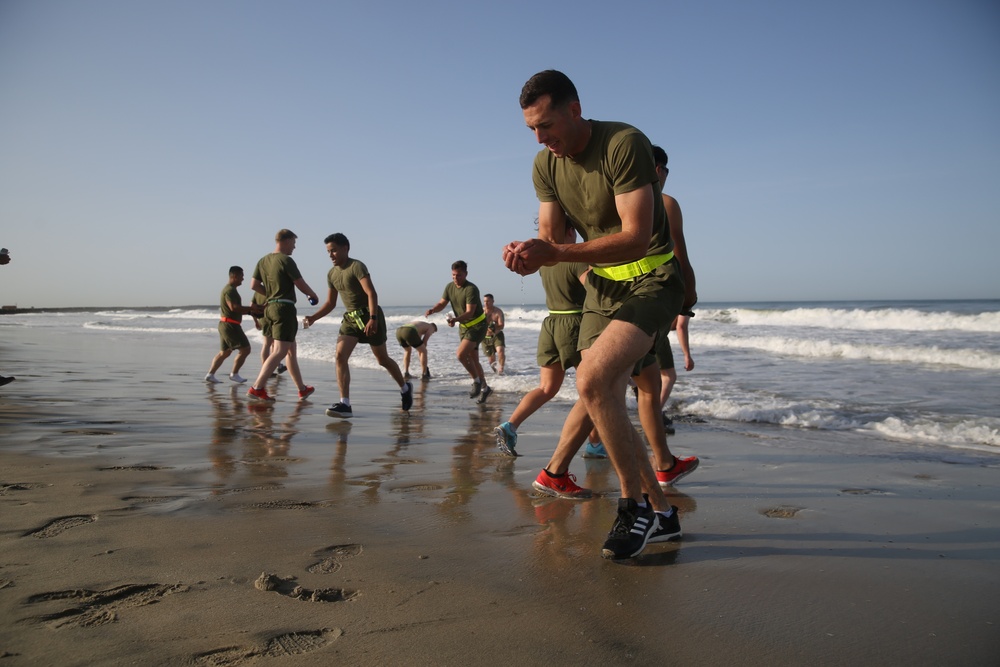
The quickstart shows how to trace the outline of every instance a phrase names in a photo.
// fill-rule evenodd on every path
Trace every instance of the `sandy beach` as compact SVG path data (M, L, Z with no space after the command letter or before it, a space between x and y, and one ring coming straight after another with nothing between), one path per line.
M600 559L600 546L614 518L617 480L607 462L576 460L571 471L598 496L585 502L537 498L530 483L549 457L565 413L565 404L545 407L522 427L517 460L498 456L491 432L521 397L498 392L482 407L442 381L419 384L411 415L399 412L397 391L385 374L360 369L353 372L354 419L337 422L323 414L336 395L332 363L303 362L303 376L318 389L312 400L297 403L292 382L281 376L268 387L278 402L262 407L245 400L245 388L201 382L216 339L162 336L151 345L97 331L64 338L38 330L0 326L0 372L19 378L0 391L0 665L492 665L671 664L682 665L1000 665L1000 459L986 455L945 457L869 451L843 434L774 428L764 434L710 424L679 423L669 445L679 454L701 456L702 465L670 495L681 511L682 541L649 547L638 559L616 563ZM251 378L259 367L256 348L243 374Z

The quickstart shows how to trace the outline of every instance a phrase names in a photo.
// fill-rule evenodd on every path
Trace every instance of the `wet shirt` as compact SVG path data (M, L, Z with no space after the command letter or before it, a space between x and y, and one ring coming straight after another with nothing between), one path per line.
M337 292L345 309L349 312L369 307L368 297L361 284L361 280L370 275L365 263L350 257L344 267L334 266L328 273L327 280L328 286Z
M461 316L466 312L467 304L474 304L474 315L473 319L477 318L484 313L482 302L479 291L477 286L470 282L466 281L463 287L459 287L453 282L448 283L443 293L442 298L448 300L456 316Z
M268 301L279 299L296 302L294 281L301 279L301 274L291 256L276 252L266 255L258 261L252 277L263 283Z
M242 322L242 315L230 309L228 303L238 306L242 305L240 294L235 286L227 284L222 290L220 302L220 314L222 318L234 320L237 322Z
M579 278L589 267L586 263L576 262L565 262L550 266L544 266L539 270L546 297L546 308L551 311L581 311L586 295L586 288Z

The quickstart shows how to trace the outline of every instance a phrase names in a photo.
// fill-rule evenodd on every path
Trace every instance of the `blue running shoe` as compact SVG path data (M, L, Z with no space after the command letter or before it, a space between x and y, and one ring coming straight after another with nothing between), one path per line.
M517 456L515 449L517 441L517 434L513 425L509 422L505 422L494 429L497 447L500 452L505 455L515 457Z
M609 457L603 443L599 442L595 444L588 441L583 454L583 458L592 458L605 459Z

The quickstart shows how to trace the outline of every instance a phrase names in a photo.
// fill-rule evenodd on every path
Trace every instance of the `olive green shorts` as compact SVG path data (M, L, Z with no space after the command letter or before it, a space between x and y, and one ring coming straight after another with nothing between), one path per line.
M542 323L537 346L537 362L540 367L548 366L559 363L564 370L578 366L581 360L581 354L577 348L582 314L560 314L547 316Z
M423 345L423 341L416 327L409 325L405 325L398 328L396 332L396 338L401 347L406 348L418 348Z
M364 327L370 318L370 311L366 308L356 311L350 311L357 315L344 314L343 320L339 331L340 335L357 338L360 343L376 346L385 344L387 340L386 323L382 308L379 306L377 314L377 330L372 336L365 335Z
M249 340L239 324L237 325L220 321L218 327L220 338L220 348L222 351L238 349L250 346Z
M667 330L663 330L658 333L654 346L655 356L661 370L668 370L674 368L674 360Z
M484 320L470 327L466 327L459 325L459 332L460 340L469 340L477 344L481 343L486 336L488 326L484 318Z
M481 344L483 354L488 357L495 354L497 348L505 347L505 341L503 332L501 331L491 336L487 335L483 340Z
M279 302L272 302L267 304L262 322L262 332L270 331L270 337L277 341L294 343L298 329L297 310L294 304Z
M660 329L667 327L680 312L684 297L684 287L676 257L670 261L637 278L626 281L614 281L600 276L591 271L587 278L587 292L580 332L579 349L589 349L611 321L616 320L631 323L650 336L654 336Z

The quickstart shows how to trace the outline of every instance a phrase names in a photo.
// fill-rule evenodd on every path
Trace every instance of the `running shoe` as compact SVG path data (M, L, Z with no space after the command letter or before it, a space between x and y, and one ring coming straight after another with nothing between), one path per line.
M16 379L12 376L0 376L0 386L3 386L12 382Z
M278 367L277 368L277 373L280 374L285 373L287 370L287 366L283 363L279 363Z
M493 392L492 388L486 385L483 389L477 401L478 404L484 404L488 398Z
M431 375L429 369L425 371L424 371L421 377L422 381L427 381L431 379Z
M591 490L578 486L575 482L575 475L568 473L558 476L552 476L544 468L536 478L532 485L538 492L557 497L570 499L589 498L593 495Z
M604 459L608 458L607 452L602 442L592 443L588 441L583 453L583 458L587 458Z
M664 430L667 435L675 435L675 430L672 419L664 411L662 414L663 424Z
M247 382L248 381L237 373L233 373L229 375L229 378L232 382L240 384Z
M469 394L469 398L475 398L481 393L482 386L480 382L474 382Z
M298 392L299 400L305 400L309 396L314 393L316 387L310 386L306 386L304 389Z
M409 411L413 403L413 388L411 382L406 382L404 385L406 391L401 393L402 409L404 411Z
M251 398L263 401L273 402L275 399L269 396L265 388L258 389L252 386L251 386L246 395Z
M499 451L504 455L514 457L518 456L515 449L517 441L517 435L516 430L512 424L508 421L501 424L493 430L496 437L496 444Z
M671 515L667 518L662 512L657 512L657 516L659 523L659 527L649 536L648 543L655 543L671 541L682 538L682 531L679 523L678 510L676 506L671 506Z
M327 416L339 418L349 418L353 416L352 408L344 403L338 402L325 411Z
M217 384L222 381L215 377L215 375L210 373L205 376L204 381L211 384Z
M618 514L606 541L602 548L602 557L609 559L620 559L631 558L638 555L645 547L650 537L659 527L658 515L649 505L648 497L643 493L643 498L646 503L646 507L640 508L637 502L630 498L620 498L618 505Z
M656 470L656 476L661 488L666 489L695 470L698 466L700 462L697 457L674 457L674 465L667 471Z

